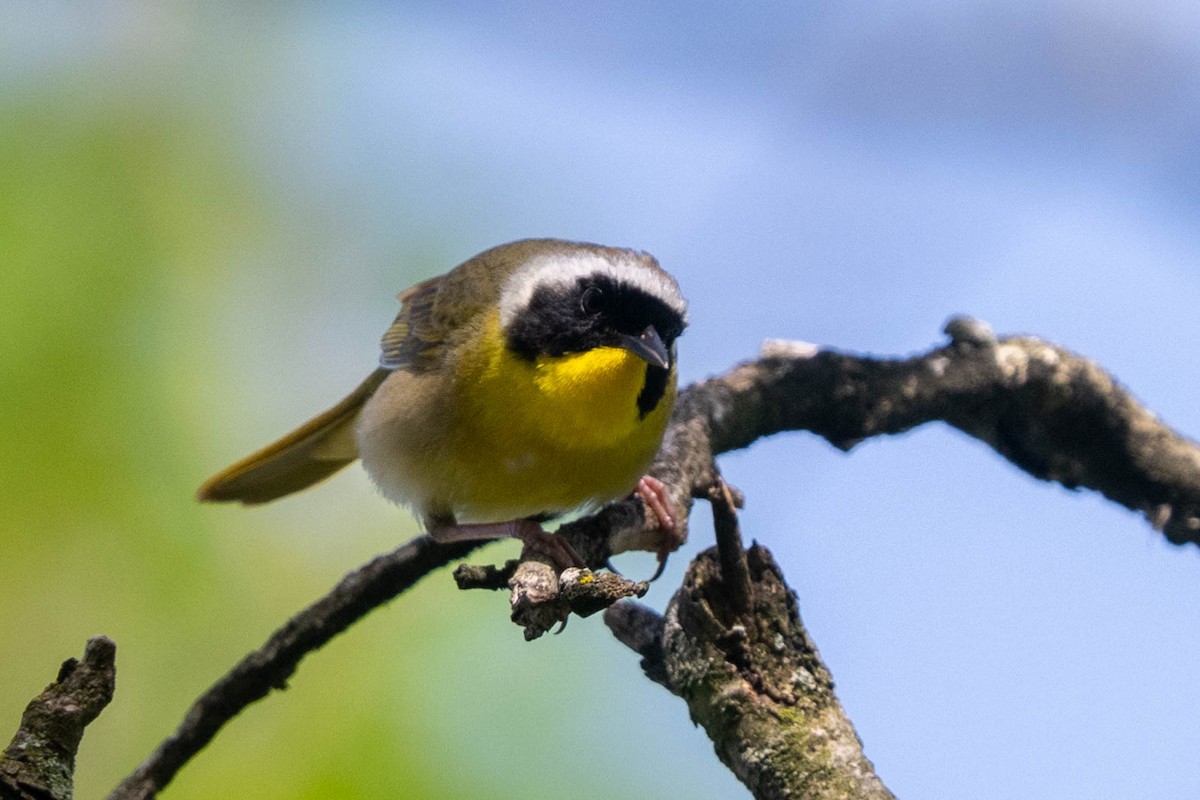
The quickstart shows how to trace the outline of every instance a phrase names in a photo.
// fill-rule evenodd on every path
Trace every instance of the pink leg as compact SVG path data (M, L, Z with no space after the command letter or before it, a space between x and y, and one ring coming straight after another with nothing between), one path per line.
M635 492L649 508L656 518L657 526L664 534L658 552L659 566L652 580L661 575L666 563L667 555L677 549L684 542L684 534L678 525L671 510L671 502L666 486L659 480L649 475L645 475L638 482Z
M515 538L521 540L529 549L550 559L559 570L571 567L586 567L585 563L566 540L554 534L545 532L538 524L526 518L498 523L485 523L455 524L429 527L429 535L440 543L463 541L481 541L505 538Z
M668 495L666 486L656 478L646 474L638 482L635 492L647 505L655 515L657 526L663 530L673 534L676 532L676 523L670 509L670 499Z

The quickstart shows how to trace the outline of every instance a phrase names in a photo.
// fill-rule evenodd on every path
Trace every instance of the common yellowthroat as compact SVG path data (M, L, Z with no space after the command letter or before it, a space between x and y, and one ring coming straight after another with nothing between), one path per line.
M263 503L308 487L359 458L384 497L415 509L429 534L441 541L517 536L565 566L580 560L563 541L543 532L537 521L637 492L654 512L660 527L673 534L675 524L663 485L644 474L660 444L676 396L676 340L687 324L686 303L675 280L644 252L550 239L530 239L498 246L479 254L441 276L416 284L399 295L401 311L382 337L380 364L347 398L283 438L220 472L200 487L200 500Z

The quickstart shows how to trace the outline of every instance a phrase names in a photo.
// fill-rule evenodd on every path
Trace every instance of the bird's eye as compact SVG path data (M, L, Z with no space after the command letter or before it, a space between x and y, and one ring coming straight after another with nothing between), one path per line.
M601 309L601 302L603 295L602 291L597 287L593 285L588 287L583 291L580 302L581 309L588 315L595 315L599 313Z

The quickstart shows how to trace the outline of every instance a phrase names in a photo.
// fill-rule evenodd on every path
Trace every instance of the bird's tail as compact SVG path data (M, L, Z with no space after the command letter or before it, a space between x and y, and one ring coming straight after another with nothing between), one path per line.
M364 404L388 375L389 370L377 369L348 396L339 403L277 441L233 464L211 478L200 487L196 496L202 501L239 501L245 504L263 503L303 489L328 477L359 457L354 435L354 424Z

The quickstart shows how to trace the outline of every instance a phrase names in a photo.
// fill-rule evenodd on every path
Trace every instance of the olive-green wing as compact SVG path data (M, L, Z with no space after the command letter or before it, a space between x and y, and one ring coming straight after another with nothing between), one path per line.
M380 367L389 370L404 368L419 372L427 371L437 362L444 346L444 326L438 323L436 316L436 300L445 277L439 276L411 287L398 295L401 305L400 311L381 339Z
M437 369L447 348L453 346L458 335L470 319L494 306L498 302L500 282L512 267L511 259L496 258L494 249L468 260L444 275L421 282L400 293L401 310L381 339L380 367L390 370L402 369L419 373Z

